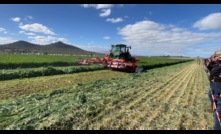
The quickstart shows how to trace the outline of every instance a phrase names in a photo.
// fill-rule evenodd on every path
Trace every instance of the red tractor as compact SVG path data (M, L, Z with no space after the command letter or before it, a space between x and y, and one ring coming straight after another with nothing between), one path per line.
M138 67L135 63L139 61L134 57L131 56L129 50L130 48L131 50L131 46L128 46L124 44L116 44L111 46L111 50L107 53L106 54L103 58L92 58L87 60L79 59L78 63L81 64L88 64L92 63L97 64L105 64L107 68L111 68L113 70L117 70L129 72L141 72L143 69L143 67Z

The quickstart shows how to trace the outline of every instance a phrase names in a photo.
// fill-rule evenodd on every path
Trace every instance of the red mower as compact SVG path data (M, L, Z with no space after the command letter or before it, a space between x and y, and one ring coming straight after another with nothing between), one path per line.
M141 72L143 69L143 67L138 67L135 63L139 61L139 60L134 57L132 57L129 51L130 48L131 50L131 46L128 46L124 44L116 44L111 46L111 50L107 53L106 54L103 58L93 58L85 60L83 59L79 59L78 63L83 65L90 64L103 64L107 66L105 67L112 69L112 70L116 70L130 72L134 73L135 72Z

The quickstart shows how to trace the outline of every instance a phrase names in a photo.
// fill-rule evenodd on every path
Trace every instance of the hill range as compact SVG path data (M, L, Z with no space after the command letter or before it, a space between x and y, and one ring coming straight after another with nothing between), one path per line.
M17 41L12 43L0 45L0 53L14 54L15 53L19 54L23 53L36 54L62 54L79 55L89 55L93 54L99 55L103 53L98 53L84 50L75 46L66 44L62 42L57 42L46 45L40 45L31 43L24 41Z

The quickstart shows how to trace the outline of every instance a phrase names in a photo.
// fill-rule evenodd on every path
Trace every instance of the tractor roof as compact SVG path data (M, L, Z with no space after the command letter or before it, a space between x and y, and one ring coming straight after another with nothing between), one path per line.
M111 45L114 46L128 46L124 44L114 44L116 45Z

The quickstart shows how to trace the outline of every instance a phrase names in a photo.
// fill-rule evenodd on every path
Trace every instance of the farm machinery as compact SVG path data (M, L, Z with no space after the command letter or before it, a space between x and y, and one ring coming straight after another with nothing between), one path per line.
M108 52L107 52L103 58L99 58L83 59L80 58L78 62L78 64L84 65L93 64L102 64L106 66L108 68L113 69L111 70L116 70L130 72L134 73L135 72L141 72L143 69L143 67L140 67L135 64L135 63L139 61L139 60L134 57L132 57L129 51L130 48L131 50L131 46L128 46L124 44L118 44L114 45L111 45L111 50Z

